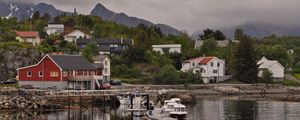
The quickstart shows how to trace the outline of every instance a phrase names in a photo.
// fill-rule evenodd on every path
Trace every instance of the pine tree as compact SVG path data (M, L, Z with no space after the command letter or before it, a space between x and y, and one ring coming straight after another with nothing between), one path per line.
M257 78L258 71L258 67L256 62L257 58L256 52L253 41L246 35L244 35L240 41L235 51L234 58L235 56L235 76L237 80L242 81L248 83L253 83L257 82L258 76Z

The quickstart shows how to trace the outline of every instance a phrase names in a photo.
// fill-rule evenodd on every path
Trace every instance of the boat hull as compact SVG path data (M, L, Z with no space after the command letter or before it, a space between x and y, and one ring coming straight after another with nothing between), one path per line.
M186 118L186 114L169 114L169 117L175 118L179 120L185 120Z

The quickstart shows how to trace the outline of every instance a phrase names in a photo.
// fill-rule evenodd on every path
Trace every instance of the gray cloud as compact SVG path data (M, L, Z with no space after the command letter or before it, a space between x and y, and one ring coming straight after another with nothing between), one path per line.
M149 20L155 23L164 23L174 27L180 30L183 29L188 30L190 33L196 30L207 28L219 28L246 23L247 22L261 22L279 25L292 25L290 26L300 25L300 16L299 14L300 10L299 3L300 5L300 0L230 0L25 0L36 3L43 2L54 4L59 9L67 11L73 11L73 9L77 7L77 11L84 14L89 14L96 4L100 3L109 9L116 12L123 12L130 16L133 16ZM18 0L23 2L24 0Z

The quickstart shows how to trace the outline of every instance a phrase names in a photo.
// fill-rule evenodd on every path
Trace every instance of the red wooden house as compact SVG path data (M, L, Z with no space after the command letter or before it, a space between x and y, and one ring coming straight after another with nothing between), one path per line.
M51 55L47 54L35 65L28 66L17 69L18 73L17 79L19 80L19 85L27 85L38 86L43 88L48 87L52 87L54 86L61 89L67 89L65 88L74 89L78 88L85 89L95 89L95 82L100 79L102 79L102 71L103 65L95 65L87 61L84 57L77 55Z

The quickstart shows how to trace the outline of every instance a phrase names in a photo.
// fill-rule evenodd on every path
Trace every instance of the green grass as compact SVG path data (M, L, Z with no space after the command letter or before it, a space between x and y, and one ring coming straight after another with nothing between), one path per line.
M300 80L300 73L296 73L292 74L293 76L299 80Z
M121 83L134 84L146 84L146 81L142 79L137 79L129 78L131 79L123 78L111 78L114 79L120 80L123 82Z
M298 82L290 80L284 79L286 80L282 81L282 85L289 86L300 86L300 84Z

